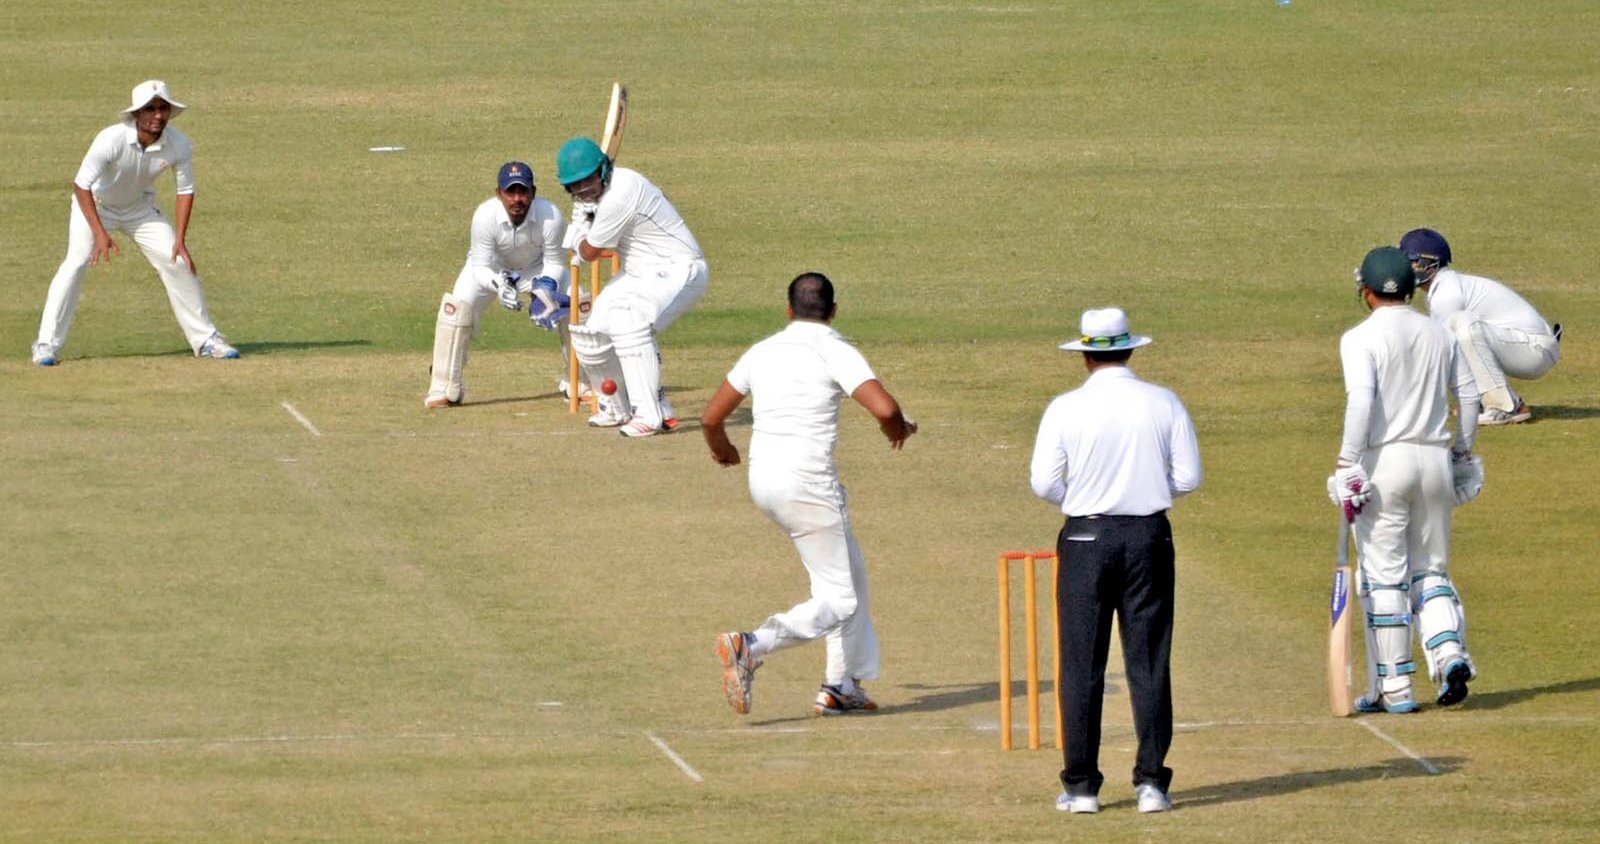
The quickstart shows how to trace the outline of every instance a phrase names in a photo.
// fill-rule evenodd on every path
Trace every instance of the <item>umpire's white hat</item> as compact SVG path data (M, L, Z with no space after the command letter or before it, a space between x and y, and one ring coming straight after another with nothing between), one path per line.
M1153 342L1150 337L1130 334L1126 315L1122 309L1115 307L1089 309L1083 313L1080 323L1081 335L1078 340L1059 344L1061 350L1087 351L1112 351L1138 348Z
M121 112L122 116L129 117L158 97L167 102L171 107L171 117L175 118L186 109L185 105L175 100L169 92L167 84L161 80L148 80L138 84L132 89L130 106Z

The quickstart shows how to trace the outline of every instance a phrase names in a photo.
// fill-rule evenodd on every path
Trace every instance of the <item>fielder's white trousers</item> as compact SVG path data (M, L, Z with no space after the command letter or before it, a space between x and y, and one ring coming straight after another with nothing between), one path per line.
M592 307L586 322L591 328L611 335L649 325L658 333L670 326L705 294L708 283L708 266L704 260L663 264L626 264L621 273L606 283Z
M790 535L810 578L811 598L786 611L770 616L756 632L759 641L773 637L772 652L819 638L825 638L827 655L824 683L837 685L849 677L864 680L879 676L879 644L871 618L864 558L852 530L846 506L846 492L836 479L806 480L788 468L752 463L749 476L750 495L758 508Z
M131 237L163 281L174 314L192 350L198 354L200 347L217 331L208 312L200 280L185 264L172 262L172 251L177 238L174 229L153 203L120 213L99 206L98 211L106 232L122 231ZM67 253L50 284L36 342L49 345L52 350L59 350L65 345L94 246L93 231L73 195L71 205Z
M1483 321L1473 312L1463 311L1451 315L1446 321L1447 326L1456 338L1472 371L1484 407L1510 412L1515 410L1518 400L1509 388L1506 376L1535 380L1548 372L1559 360L1559 344L1552 332L1530 333L1517 329L1498 326Z
M1354 521L1361 569L1368 582L1389 587L1409 583L1412 576L1426 572L1447 574L1451 520L1455 500L1447 446L1394 442L1368 451L1361 461L1375 492Z

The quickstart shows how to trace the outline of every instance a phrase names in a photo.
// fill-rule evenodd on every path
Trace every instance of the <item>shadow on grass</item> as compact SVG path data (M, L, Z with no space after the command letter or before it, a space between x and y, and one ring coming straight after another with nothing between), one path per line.
M1548 695L1589 692L1600 690L1600 676L1581 680L1574 680L1534 687L1483 693L1472 693L1460 707L1467 710L1500 709Z
M1178 810L1282 796L1302 791L1359 782L1442 776L1458 772L1468 760L1460 757L1431 757L1429 761L1439 770L1437 774L1428 772L1410 758L1394 758L1379 764L1350 768L1338 768L1269 776L1254 779L1222 783L1186 790L1173 790L1173 802ZM1104 808L1132 807L1136 801L1128 799L1106 804Z
M302 351L316 349L358 347L372 346L371 341L356 339L346 340L312 341L269 341L234 344L242 355L269 355L281 351ZM187 348L162 351L137 351L102 354L83 355L81 360L162 357L194 357L193 352Z
M1536 423L1542 420L1564 419L1568 420L1587 419L1600 417L1600 408L1590 407L1559 405L1535 405L1533 418L1531 422Z

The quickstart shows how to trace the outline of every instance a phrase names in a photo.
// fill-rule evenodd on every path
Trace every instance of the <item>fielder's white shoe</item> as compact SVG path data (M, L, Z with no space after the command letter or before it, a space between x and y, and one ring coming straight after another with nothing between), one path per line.
M425 397L424 404L425 408L430 409L441 409L460 405L464 397L453 400L441 393L430 393Z
M198 357L207 357L215 359L236 359L240 357L239 351L228 343L220 334L214 333L208 340L204 342L197 353Z
M35 343L31 350L32 362L37 365L47 367L56 365L58 361L55 355L54 350L48 343Z
M751 637L744 633L736 631L718 634L715 650L724 669L723 684L726 699L736 713L749 714L752 705L751 690L755 671L762 665L762 661L754 657L750 652Z
M588 383L579 381L578 401L588 401L593 400L594 396L592 389ZM568 379L564 378L558 381L558 388L561 394L570 401L572 398L571 385Z
M874 711L879 707L867 694L862 686L857 681L850 692L845 692L837 685L822 684L814 705L814 710L818 715L829 716L851 713Z
M1075 792L1070 790L1065 790L1056 798L1055 807L1058 811L1073 813L1097 813L1100 807L1097 794Z
M1169 795L1157 785L1153 783L1142 783L1136 787L1136 792L1138 811L1142 813L1152 813L1168 811L1172 807Z
M1483 410L1479 415L1477 423L1481 426L1496 426L1522 423L1531 419L1531 412L1525 402L1520 401L1513 411L1506 411L1492 408Z
M629 420L607 402L601 402L598 412L589 417L588 425L592 427L619 427Z

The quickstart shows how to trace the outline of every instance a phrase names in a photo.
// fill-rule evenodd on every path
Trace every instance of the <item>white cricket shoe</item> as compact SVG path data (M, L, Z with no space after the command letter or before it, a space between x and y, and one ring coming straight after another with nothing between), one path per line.
M744 633L735 631L717 635L716 651L723 668L723 686L726 699L736 713L749 714L752 705L751 690L755 671L762 665L762 661L753 656L750 650L751 637Z
M1168 793L1153 783L1142 783L1136 787L1137 806L1139 812L1144 813L1164 812L1171 809L1171 801Z
M818 693L813 709L818 715L829 716L858 712L871 712L878 709L878 704L871 700L862 686L857 681L849 692L844 692L838 685L823 684Z
M669 432L667 428L658 428L650 425L637 417L634 417L621 427L620 432L623 436L631 438L642 438Z
M592 427L619 427L629 420L610 404L602 401L598 412L589 417L588 425Z
M1099 800L1096 794L1077 792L1065 789L1056 799L1055 808L1059 811L1074 813L1092 814L1099 811Z
M58 362L53 348L47 343L35 343L31 350L32 362L37 365L46 367L55 366Z
M1531 412L1525 402L1520 401L1513 411L1506 411L1492 408L1483 410L1479 415L1477 423L1481 426L1497 426L1522 423L1531 420Z
M240 355L239 351L231 345L218 333L214 333L208 340L204 342L197 353L198 357L207 357L215 359L238 359Z
M457 399L453 400L441 393L429 393L425 398L424 405L426 409L440 409L457 406L461 404L462 399Z

